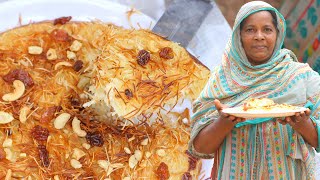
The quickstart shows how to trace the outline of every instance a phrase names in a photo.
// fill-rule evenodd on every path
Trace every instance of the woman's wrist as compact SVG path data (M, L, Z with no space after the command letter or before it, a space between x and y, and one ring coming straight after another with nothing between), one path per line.
M234 127L236 123L233 121L231 121L227 119L220 117L219 117L216 122L217 126L219 126L219 128L225 129L227 132L231 131Z
M311 119L309 118L303 121L296 122L292 128L296 131L301 134L302 131L306 130L306 127L310 127L312 125L314 128L314 125Z

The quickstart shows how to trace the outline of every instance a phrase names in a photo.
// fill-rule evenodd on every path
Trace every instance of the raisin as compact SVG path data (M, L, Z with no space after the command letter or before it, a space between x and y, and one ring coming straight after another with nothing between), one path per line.
M80 100L76 98L72 98L71 101L71 106L76 107L80 106L81 105L79 101Z
M50 163L49 156L49 154L47 150L45 145L38 145L38 148L39 156L43 166L45 167L49 167Z
M56 19L55 18L53 23L54 25L61 24L62 25L70 21L72 17L70 16L65 16L67 17L61 17Z
M173 50L169 47L165 47L163 48L159 51L159 55L161 58L168 59L172 59L174 57Z
M78 60L74 63L73 68L76 72L80 71L83 67L83 62L80 60Z
M11 70L9 73L4 76L3 75L3 80L7 82L11 83L15 80L19 80L23 82L25 86L30 87L34 85L33 79L31 77L28 73L28 72L25 71L21 69L14 69L16 70Z
M47 123L51 121L54 117L55 113L61 110L62 109L61 106L54 106L50 107L47 109L45 111L41 116L40 122L43 123Z
M6 127L5 132L7 135L7 136L11 136L13 133L12 129L11 128L7 128Z
M96 146L100 147L103 146L104 143L103 136L101 133L97 132L88 132L86 136L86 139L88 143L92 146Z
M149 62L150 58L150 53L148 51L144 50L140 50L138 54L137 61L139 65L144 66Z
M189 172L185 172L182 176L182 180L192 180L192 177L190 173Z
M133 95L130 89L125 89L125 94L128 99L130 99L134 96Z
M168 166L163 162L161 162L157 169L156 173L159 180L165 180L169 179L170 175L169 173Z
M71 41L72 39L66 31L61 29L56 29L52 31L50 35L54 40L59 41L68 42L66 41Z
M38 141L47 141L47 139L49 135L49 130L46 128L42 127L38 125L34 127L31 132L32 137Z
M197 162L199 159L193 156L186 150L185 152L188 156L189 167L188 171L192 171L192 170L196 169L197 163Z

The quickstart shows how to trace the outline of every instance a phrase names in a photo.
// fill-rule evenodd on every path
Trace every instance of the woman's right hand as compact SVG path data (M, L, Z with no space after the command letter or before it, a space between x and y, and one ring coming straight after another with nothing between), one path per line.
M193 144L195 148L196 151L200 153L211 154L216 152L226 137L232 130L237 123L245 121L245 119L243 118L236 117L222 112L222 110L227 107L226 106L222 104L221 104L219 100L214 100L214 102L215 106L219 113L220 114L218 119L213 121L212 123L203 128L195 138Z
M237 117L234 116L229 114L225 113L222 112L223 109L227 107L218 100L216 98L214 101L215 106L218 111L220 116L219 116L218 120L222 122L229 123L230 123L234 126L236 124L240 122L244 122L245 120L245 118Z

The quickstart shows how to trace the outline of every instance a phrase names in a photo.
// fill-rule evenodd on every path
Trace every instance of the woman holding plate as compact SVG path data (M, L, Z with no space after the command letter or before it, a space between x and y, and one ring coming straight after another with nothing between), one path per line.
M267 3L260 1L253 1L242 6L237 15L233 30L232 36L226 48L222 61L222 65L216 68L200 96L194 103L193 108L194 114L192 118L194 123L192 127L191 138L189 144L189 151L194 155L201 158L215 158L212 173L212 179L280 179L315 179L315 149L320 152L320 76L306 64L297 62L296 56L289 49L281 49L284 40L286 27L284 18L277 10ZM225 106L232 107L240 106L250 98L268 98L278 103L284 103L296 106L306 106L307 110L282 119L272 118L259 118L247 120L243 118L233 116L222 112Z

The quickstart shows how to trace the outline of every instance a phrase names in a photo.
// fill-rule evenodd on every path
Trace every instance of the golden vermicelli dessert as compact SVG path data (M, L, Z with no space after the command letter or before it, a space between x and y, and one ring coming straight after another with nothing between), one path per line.
M192 102L199 94L209 77L210 71L178 44L167 40L147 30L126 29L110 24L99 22L69 22L70 18L65 17L51 21L27 25L3 32L0 36L0 179L8 178L19 179L116 179L194 179L199 175L201 163L186 152L189 138L190 116L189 109L183 106L184 102Z
M269 111L278 111L289 110L293 110L297 108L297 107L292 105L286 104L279 104L275 103L272 99L266 98L251 98L243 104L243 110L246 111L250 112L253 111L257 112L262 111L260 112Z

